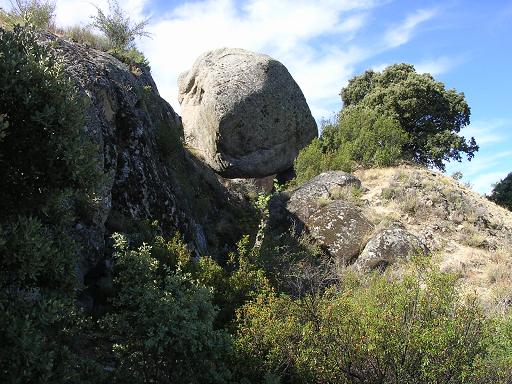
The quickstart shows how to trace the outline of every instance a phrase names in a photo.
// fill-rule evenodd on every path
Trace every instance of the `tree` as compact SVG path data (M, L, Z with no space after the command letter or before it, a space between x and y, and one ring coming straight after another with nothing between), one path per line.
M474 138L467 140L459 134L460 130L470 123L470 110L463 93L458 93L453 89L446 90L443 83L435 80L430 74L418 74L412 65L403 63L389 66L381 72L370 70L350 80L348 85L340 91L344 107L344 113L355 107L364 106L372 109L380 115L387 116L397 120L404 131L411 137L402 147L402 155L404 159L420 164L431 166L444 170L446 165L442 162L452 160L461 161L463 153L467 155L468 160L472 159L478 148Z
M149 19L146 19L136 23L133 23L129 16L125 13L116 0L108 0L109 10L107 15L101 8L97 7L97 15L91 17L92 19L92 26L97 28L104 33L114 49L123 49L125 50L133 47L133 43L136 37L148 37L151 35L144 29L147 27Z
M493 189L490 195L488 199L503 207L507 209L512 211L512 171L503 179L498 182L499 183L494 184Z

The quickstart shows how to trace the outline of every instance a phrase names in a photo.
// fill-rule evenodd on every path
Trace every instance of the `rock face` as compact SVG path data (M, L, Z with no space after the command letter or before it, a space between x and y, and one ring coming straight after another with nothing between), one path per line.
M371 223L367 220L355 206L347 202L340 200L336 200L316 211L304 222L313 238L328 251L331 256L343 264L349 264L361 251L367 238L373 227Z
M429 250L417 237L410 233L400 226L395 226L381 231L374 236L367 244L353 265L360 270L384 269L389 265L400 259L406 259L416 255L424 255L428 254Z
M235 178L259 178L282 172L290 168L299 150L307 145L317 134L317 127L302 92L287 70L284 65L268 56L239 49L224 48L208 52L199 57L189 71L179 77L179 95L186 143L197 151L212 168L224 177Z
M75 234L83 244L83 263L80 267L80 273L87 286L91 286L106 273L105 266L109 264L104 259L110 237L113 232L140 233L149 227L148 222L158 221L158 231L167 236L179 231L195 255L213 254L227 244L237 242L243 233L250 232L238 224L240 217L251 212L250 206L233 195L221 185L216 174L186 151L182 143L183 133L180 118L168 103L160 97L156 86L147 68L128 66L110 55L85 46L63 40L51 34L43 34L40 40L62 60L66 72L75 83L80 93L87 101L85 130L98 146L97 154L104 177L101 189L96 194L97 205L83 208L84 213L77 220Z

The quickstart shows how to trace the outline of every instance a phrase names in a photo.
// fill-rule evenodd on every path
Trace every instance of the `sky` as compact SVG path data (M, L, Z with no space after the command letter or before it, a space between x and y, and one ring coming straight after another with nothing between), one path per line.
M418 72L428 72L448 87L464 93L471 110L471 123L460 132L465 137L474 136L480 148L471 162L450 162L447 166L447 175L460 170L463 175L463 181L470 184L475 191L489 194L493 184L512 171L512 0L448 0L440 1L418 0L205 0L182 1L146 0L123 0L121 4L134 20L149 18L148 30L153 36L137 40L137 46L149 59L153 75L161 95L180 113L177 97L177 79L179 74L189 69L202 52L222 47L236 47L267 54L283 63L300 86L317 121L331 117L341 109L340 91L350 78L370 68L380 70L393 63L405 62L413 64ZM57 25L64 26L79 24L86 25L95 11L93 4L106 9L107 0L57 0ZM10 9L9 0L0 0L0 7Z

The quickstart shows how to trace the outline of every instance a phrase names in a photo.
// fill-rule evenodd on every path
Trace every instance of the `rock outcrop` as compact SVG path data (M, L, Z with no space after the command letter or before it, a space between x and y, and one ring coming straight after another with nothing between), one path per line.
M337 261L345 265L350 263L353 259L357 257L361 251L373 226L368 219L364 217L360 210L351 203L341 200L335 200L315 211L310 217L305 220L305 224L309 232L316 241L327 250L330 255Z
M235 178L259 178L282 172L290 168L299 150L306 146L317 134L317 127L302 92L284 65L268 56L254 53L245 50L224 48L208 52L199 57L189 71L179 77L179 95L186 143L197 151L212 168L224 177Z
M83 244L83 264L79 268L86 285L94 285L100 275L105 274L105 256L112 232L139 233L149 230L150 222L158 221L157 231L168 236L178 231L196 255L215 254L236 241L249 230L239 223L240 217L252 215L251 206L235 196L221 184L214 172L184 149L181 119L160 95L147 67L124 64L107 53L61 39L51 34L44 34L41 39L63 62L64 68L87 102L85 131L99 147L97 154L104 178L101 189L96 192L97 205L85 207L76 224L76 235Z
M414 256L427 255L429 251L427 247L422 243L420 239L406 230L400 225L396 225L381 231L374 235L369 241L353 265L358 269L366 271L376 269L382 270L399 260L407 260Z

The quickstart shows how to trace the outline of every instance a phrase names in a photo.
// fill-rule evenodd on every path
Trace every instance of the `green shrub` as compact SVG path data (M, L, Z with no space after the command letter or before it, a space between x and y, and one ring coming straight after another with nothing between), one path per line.
M95 148L83 133L84 114L83 103L58 61L48 53L48 49L37 44L36 34L33 30L17 26L11 31L0 30L0 177L3 181L0 185L0 320L0 337L2 344L0 355L0 369L2 380L8 383L38 382L43 383L80 382L80 377L87 364L76 347L83 317L76 309L75 299L80 286L76 273L79 247L71 235L76 199L85 198L93 192L100 179L95 158Z
M347 172L353 172L358 166L367 167L382 167L394 165L402 158L402 147L408 140L408 136L400 127L397 121L389 117L382 116L367 108L361 107L345 109L334 122L324 124L320 139L316 139L308 146L301 151L295 161L296 178L293 183L299 184L327 170L341 170Z
M53 0L15 0L11 2L12 8L10 12L14 20L20 21L22 20L26 23L30 24L40 29L49 29L54 27L56 2Z
M333 287L314 300L309 296L299 299L272 294L260 297L242 308L239 314L239 326L236 342L237 351L247 363L246 375L257 382L265 374L280 378L285 382L302 383L449 383L478 382L481 372L481 361L487 357L491 340L488 323L474 299L462 297L454 287L454 277L427 269L422 264L417 273L407 273L400 281L388 275L372 275L367 280L348 275L339 287Z
M94 147L83 132L84 120L84 101L79 96L74 86L65 74L64 69L57 59L48 53L48 49L37 44L35 31L18 26L12 31L0 30L0 82L1 86L0 99L0 110L3 115L3 139L0 143L0 153L3 159L0 169L0 176L2 183L0 190L0 210L4 215L34 213L41 210L56 192L71 188L77 190L90 190L99 180Z
M133 43L136 37L149 37L150 35L145 29L148 24L148 19L135 23L134 23L118 4L117 0L109 0L108 3L109 9L108 14L98 7L96 7L98 13L92 17L92 26L100 30L106 37L114 50L127 50L133 47Z
M129 250L127 241L122 235L115 235L115 272L114 287L116 292L112 300L113 309L103 321L103 326L113 342L117 366L115 375L118 382L144 383L153 382L224 383L230 378L230 372L227 367L230 357L230 339L228 334L224 331L214 329L213 325L216 314L210 291L179 269L173 270L167 265L152 256L150 246L144 245L136 250Z
M488 198L492 201L501 206L507 209L512 211L512 171L503 179L493 185L493 189L490 196Z
M108 40L104 37L98 35L92 31L89 27L76 26L72 26L64 29L63 34L66 38L70 39L75 42L87 45L95 49L103 51L107 51L110 47Z
M467 140L459 134L462 129L470 123L470 110L463 93L458 93L453 89L446 89L443 83L435 80L429 73L418 74L412 65L402 63L392 65L379 72L369 70L362 74L351 79L346 87L342 89L341 96L345 110L357 107L369 108L380 116L390 117L397 122L399 127L410 136L410 140L405 141L401 149L401 155L403 159L427 166L431 166L444 170L444 161L455 160L460 162L464 153L470 161L478 150L478 146L473 138Z

